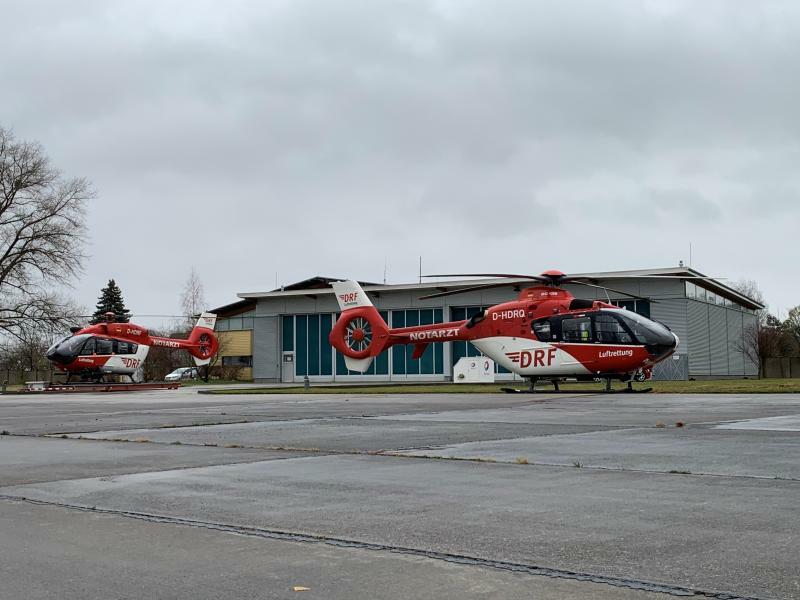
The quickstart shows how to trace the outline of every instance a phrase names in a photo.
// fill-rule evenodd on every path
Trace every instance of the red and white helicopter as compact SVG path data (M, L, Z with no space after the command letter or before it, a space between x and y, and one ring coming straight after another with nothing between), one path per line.
M107 375L128 375L132 381L141 380L141 367L152 346L187 350L193 357L197 366L207 365L218 351L219 343L214 333L216 314L203 313L187 339L166 338L150 335L146 328L132 323L115 323L113 313L106 313L106 322L82 328L73 328L71 335L52 345L45 355L59 370L67 373L67 382L73 376L78 376L83 380L100 381Z
M360 372L366 371L376 356L397 344L414 344L413 358L420 358L430 343L466 340L505 369L530 380L532 391L538 379L551 380L557 389L559 380L567 377L585 380L606 379L606 391L611 391L611 380L627 381L629 391L633 380L642 381L651 377L653 366L673 354L679 342L678 337L664 325L607 302L575 298L560 286L567 282L608 290L627 296L637 296L595 284L588 277L567 275L552 269L537 276L498 274L433 275L429 277L494 277L524 279L540 284L522 289L516 300L495 305L463 321L390 329L356 281L340 281L332 284L342 313L329 335L330 344L344 356L348 369ZM424 296L420 300L472 291L510 285L509 281L485 283Z

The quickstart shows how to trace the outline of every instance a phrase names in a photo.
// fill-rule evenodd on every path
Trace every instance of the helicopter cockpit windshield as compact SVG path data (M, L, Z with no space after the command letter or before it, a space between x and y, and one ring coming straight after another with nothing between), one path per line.
M674 335L664 325L646 318L635 312L624 310L614 310L613 313L625 323L638 341L646 346L661 346L674 347L676 343Z
M661 324L646 318L634 312L622 309L605 309L595 312L560 315L535 320L532 324L533 332L540 341L552 342L588 344L643 345L651 355L662 357L673 351L677 344L677 339L670 330Z
M86 341L92 337L90 334L82 334L80 335L71 335L52 345L47 351L46 356L49 360L67 365L76 359Z

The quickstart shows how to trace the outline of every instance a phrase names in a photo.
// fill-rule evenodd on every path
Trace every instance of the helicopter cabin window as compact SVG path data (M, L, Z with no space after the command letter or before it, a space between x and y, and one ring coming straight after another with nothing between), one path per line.
M96 353L95 344L95 338L89 338L86 342L81 350L80 355L84 356L88 356L92 355Z
M115 341L115 353L120 354L135 354L137 350L137 344L125 341Z
M555 340L557 336L556 337L555 331L551 329L551 323L549 319L542 319L533 322L533 329L537 339L544 342Z
M95 338L96 348L96 353L99 355L111 355L113 352L113 344L112 340L108 339L99 338Z
M593 341L592 337L591 318L588 316L581 316L579 317L571 317L565 318L561 321L562 341L570 343L584 343Z
M598 314L594 316L596 342L600 343L617 344L629 344L633 343L632 337L615 316L608 314Z

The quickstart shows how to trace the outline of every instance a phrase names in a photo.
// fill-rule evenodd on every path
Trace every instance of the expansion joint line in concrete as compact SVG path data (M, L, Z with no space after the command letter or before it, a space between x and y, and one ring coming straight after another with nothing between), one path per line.
M484 567L533 575L610 585L612 586L683 597L707 598L717 600L763 600L753 596L743 596L732 593L710 591L627 578L608 576L506 561L502 561L464 555L405 547L326 536L203 521L177 517L40 500L19 496L0 494L0 500L8 502L22 502L34 505L54 507L77 511L118 516L158 524L168 524L195 527L232 534L294 542L321 543L336 547L390 552L444 561L460 565Z

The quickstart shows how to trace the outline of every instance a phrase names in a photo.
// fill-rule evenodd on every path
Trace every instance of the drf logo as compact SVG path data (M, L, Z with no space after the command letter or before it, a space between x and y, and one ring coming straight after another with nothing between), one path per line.
M556 349L551 347L546 350L541 348L531 351L525 351L506 353L511 361L519 365L520 368L526 368L531 366L536 367L540 367L551 366L556 355Z
M340 294L339 297L344 305L349 304L356 303L358 298L358 292L349 292L344 294Z

